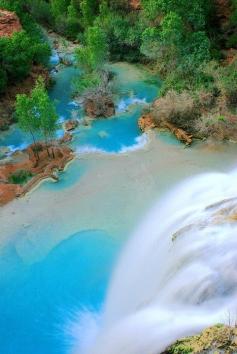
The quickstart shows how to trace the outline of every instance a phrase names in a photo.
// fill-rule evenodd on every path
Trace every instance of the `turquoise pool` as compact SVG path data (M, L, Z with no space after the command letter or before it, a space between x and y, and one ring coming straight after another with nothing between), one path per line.
M23 262L13 244L2 251L0 261L1 268L0 281L0 289L1 293L0 300L0 352L6 354L67 354L67 342L64 333L64 326L70 319L73 312L82 309L98 310L102 304L111 271L120 247L119 241L99 230L87 230L70 236L53 250L40 262L30 265Z
M23 239L24 254L34 241L31 237L27 239L27 224L25 229L15 235L8 245L0 251L0 354L68 354L68 344L64 330L66 324L71 318L72 314L81 309L98 310L102 305L111 271L124 239L124 234L119 237L108 234L102 230L79 230L75 235L65 235L65 240L54 248L39 261L30 263L28 259L21 256L21 251L14 240ZM79 152L86 152L91 150L117 153L137 148L146 143L146 136L141 134L137 126L137 120L146 104L156 97L159 85L145 79L150 76L138 68L125 64L117 64L112 66L116 74L115 82L116 88L116 99L117 115L111 118L95 120L90 127L80 126L74 133L73 148ZM72 79L80 73L77 68L67 67L54 74L55 84L49 92L51 99L56 102L57 111L61 122L70 118L74 110L80 120L83 116L83 111L72 99ZM67 188L70 194L70 187L87 174L88 168L87 161L76 160L61 174L59 183L45 182L40 188L48 193L50 199L52 191L58 193ZM16 125L0 136L0 146L7 146L12 150L22 148L31 142L29 136L21 132ZM47 225L42 218L42 225L37 231L37 236L50 242L57 230L57 224ZM58 136L62 135L62 130L58 130ZM39 253L41 245L37 243ZM80 217L80 209L77 216Z

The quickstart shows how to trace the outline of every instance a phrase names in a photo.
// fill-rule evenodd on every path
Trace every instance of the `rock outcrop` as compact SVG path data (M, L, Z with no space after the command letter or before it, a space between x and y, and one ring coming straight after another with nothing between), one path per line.
M17 16L14 12L12 12L0 9L0 37L10 37L16 32L18 32L22 30L22 27L18 17Z
M173 134L175 135L178 140L186 144L186 145L190 145L192 142L192 135L187 133L182 129L177 127L173 124L167 121L162 121L158 124L150 112L141 116L138 121L138 125L141 131L144 132L148 131L148 130L156 128L167 129Z
M106 96L99 96L99 98L96 94L94 97L86 98L84 101L84 108L86 113L90 118L109 117L113 116L115 113L115 106L113 102L111 97L104 95Z
M220 324L206 329L199 335L194 336L178 340L175 344L172 345L164 352L161 354L182 354L186 353L195 354L226 354L237 353L237 340L236 342L237 334L237 328Z
M141 131L144 132L148 131L148 130L156 128L157 126L153 117L150 113L149 113L141 116L138 121L138 125Z

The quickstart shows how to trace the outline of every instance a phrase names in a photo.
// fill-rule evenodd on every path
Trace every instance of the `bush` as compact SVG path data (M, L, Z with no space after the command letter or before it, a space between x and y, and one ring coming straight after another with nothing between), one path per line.
M153 110L154 117L158 124L162 123L162 121L166 121L171 123L178 127L183 129L189 132L193 131L194 122L198 116L198 111L197 106L193 97L189 93L185 91L180 94L174 91L169 91L165 96L160 98L155 105L154 112Z
M16 170L15 172L10 175L8 179L10 183L14 184L18 184L22 185L26 183L32 176L32 173L30 171L26 170Z
M214 61L210 62L208 66L206 66L205 70L213 79L213 88L215 89L216 88L218 92L219 96L221 96L225 102L227 106L237 105L237 60L235 60L232 64L225 66L221 66L217 63Z
M5 8L12 11L16 11L22 25L23 29L22 31L14 33L11 37L0 37L0 94L5 92L7 85L14 84L15 82L23 80L30 72L33 63L39 64L48 64L48 60L51 52L49 44L45 42L41 29L39 27L25 10L23 1L18 1L0 0L0 7ZM35 5L43 4L43 0L38 0Z
M231 118L227 116L218 113L212 112L213 113L203 114L195 123L195 129L198 136L206 138L211 137L221 141L227 139L236 139L237 127L237 120L235 116Z
M51 7L49 3L44 0L35 0L30 2L30 10L33 17L38 21L42 23L47 25L52 24L53 20L53 19L51 11Z

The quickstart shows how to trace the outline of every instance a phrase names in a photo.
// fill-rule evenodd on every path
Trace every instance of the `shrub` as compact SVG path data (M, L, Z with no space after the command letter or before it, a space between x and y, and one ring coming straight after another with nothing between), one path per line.
M232 120L229 119L224 116L217 113L211 113L207 114L203 114L195 123L195 126L196 134L203 138L204 137L206 138L211 137L215 138L217 140L221 140L230 139L231 137L236 135L237 125L237 121L232 119Z
M14 184L18 184L22 185L26 183L32 176L32 173L30 171L26 170L19 169L21 170L16 170L15 172L10 175L8 179L10 183Z
M181 344L174 345L171 350L170 352L172 352L169 354L189 354L193 352L192 348L186 345L181 343Z
M155 120L159 123L162 123L162 121L167 121L173 124L178 127L183 128L184 130L192 132L193 130L193 122L198 118L198 113L197 106L193 97L186 91L182 92L180 94L174 91L169 91L165 96L160 98L155 105L154 112L153 112Z
M220 66L217 62L213 61L208 64L205 69L205 72L212 77L213 81L213 89L217 89L220 97L221 95L225 101L227 105L236 105L237 103L237 60L234 61L234 62L229 65L225 66Z

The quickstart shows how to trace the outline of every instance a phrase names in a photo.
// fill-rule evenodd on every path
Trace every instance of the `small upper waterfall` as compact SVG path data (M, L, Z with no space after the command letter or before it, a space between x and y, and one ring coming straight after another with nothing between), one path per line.
M86 316L83 324L74 327L74 335L79 337L80 345L72 352L78 354L159 354L170 344L178 338L196 333L206 326L220 322L229 322L237 316L237 171L228 174L216 173L205 174L187 180L176 188L152 209L129 242L122 255L113 276L101 318L97 322L97 331L91 317ZM83 330L84 325L93 329L93 335L89 336L90 329Z

